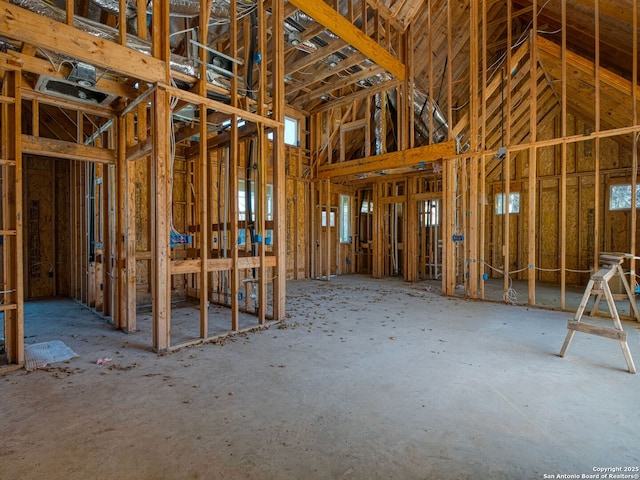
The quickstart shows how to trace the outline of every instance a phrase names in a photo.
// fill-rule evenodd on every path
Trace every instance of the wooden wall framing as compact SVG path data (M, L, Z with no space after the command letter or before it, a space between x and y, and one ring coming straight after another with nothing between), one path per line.
M186 344L172 337L172 315L176 310L175 301L198 301L198 333L185 343L209 341L220 335L220 328L210 332L212 302L227 306L230 320L224 334L244 330L242 315L253 313L257 329L284 318L287 244L285 223L287 175L285 157L298 156L292 179L302 198L300 216L304 216L309 182L304 180L302 153L286 151L283 143L284 99L283 46L283 1L258 3L255 14L261 61L252 61L248 49L249 18L237 18L236 0L230 1L230 34L216 45L219 52L232 59L233 76L226 88L208 78L209 51L198 47L199 71L189 74L171 69L169 33L169 6L164 1L153 4L150 29L140 15L136 32L128 31L124 7L119 15L108 14L106 25L119 25L115 38L96 41L95 37L74 27L74 18L88 13L74 10L77 2L68 2L60 17L46 18L3 1L4 33L23 51L0 56L2 121L2 246L3 312L7 361L17 366L24 362L23 303L29 284L25 283L22 202L22 156L28 155L35 170L26 179L33 181L37 165L61 167L51 171L62 194L53 196L56 207L68 212L64 226L71 234L69 243L57 242L63 234L52 230L52 245L60 247L64 257L52 259L49 273L59 294L66 294L112 321L115 328L134 332L138 327L138 308L152 306L152 348L160 353ZM55 67L59 53L106 70L96 81L99 88L121 99L104 108L64 100L37 90L29 79L43 75L66 80L72 62ZM251 143L257 146L251 161L260 166L255 180L257 224L253 253L238 255L240 170L248 167L247 145ZM213 240L221 221L212 214L219 177L214 171L223 151L228 170L225 205L230 223L226 258L214 258ZM198 43L208 45L209 15L199 15ZM256 80L254 93L248 95L237 79L246 78L250 68ZM130 48L129 40L150 42L152 55ZM50 65L33 56L38 48L51 51ZM202 117L185 123L183 111L203 113ZM241 294L252 291L246 272L255 272L250 281L256 285L256 297ZM304 252L294 276L306 275ZM217 289L222 277L229 290L222 297ZM201 12L211 11L211 1L201 0ZM267 190L273 205L267 218ZM42 24L55 26L45 35ZM226 132L219 128L226 120L230 124ZM146 2L138 1L138 7L147 10ZM188 235L192 244L180 244ZM125 80L112 80L121 74ZM243 128L245 121L253 130Z

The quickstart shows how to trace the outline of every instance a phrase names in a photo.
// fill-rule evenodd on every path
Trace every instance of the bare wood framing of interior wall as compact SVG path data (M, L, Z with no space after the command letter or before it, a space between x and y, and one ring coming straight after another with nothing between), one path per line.
M2 266L2 304L0 310L3 314L5 345L5 349L9 366L2 367L0 371L18 368L24 364L24 284L23 261L23 159L21 141L22 120L21 115L21 96L20 85L21 71L18 67L5 69L2 73L0 102L2 131L0 136L2 144L0 166L2 173L1 203L2 213L2 224L0 230L3 239Z
M456 247L453 238L456 229L457 189L456 159L445 159L443 167L443 254L442 290L445 295L451 296L455 293L457 269ZM452 102L452 72L453 68L452 29L452 2L447 2L447 50L448 66L446 74L447 84L447 116L449 127L447 132L449 140L454 140L451 126L453 117ZM430 90L433 87L430 74Z

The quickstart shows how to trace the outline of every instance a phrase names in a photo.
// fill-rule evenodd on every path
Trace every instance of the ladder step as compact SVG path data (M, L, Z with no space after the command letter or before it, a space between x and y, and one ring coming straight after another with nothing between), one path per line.
M573 330L591 334L624 342L627 340L627 333L624 331L585 323L577 321L569 321L567 327L569 330Z

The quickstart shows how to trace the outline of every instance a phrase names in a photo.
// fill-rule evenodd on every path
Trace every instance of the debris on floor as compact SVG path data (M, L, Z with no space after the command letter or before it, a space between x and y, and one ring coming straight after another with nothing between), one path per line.
M52 341L25 345L25 368L28 372L40 368L44 368L51 364L68 360L79 356L61 341L57 340Z

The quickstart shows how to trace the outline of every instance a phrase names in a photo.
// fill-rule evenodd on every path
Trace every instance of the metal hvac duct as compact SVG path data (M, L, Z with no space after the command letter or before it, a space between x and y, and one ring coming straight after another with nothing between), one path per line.
M43 16L63 23L66 22L66 12L46 0L11 0L11 3ZM74 18L74 27L100 38L108 40L112 42L117 42L119 38L119 34L118 30L95 21L80 17ZM185 58L171 53L171 69L193 77L198 77L198 68L191 63ZM151 44L133 35L127 35L127 47L137 51L146 55L151 55ZM210 82L216 78L209 78Z

